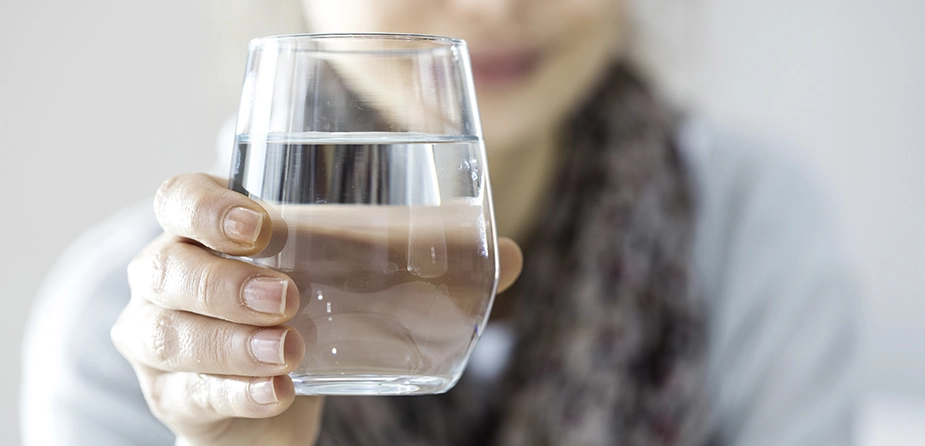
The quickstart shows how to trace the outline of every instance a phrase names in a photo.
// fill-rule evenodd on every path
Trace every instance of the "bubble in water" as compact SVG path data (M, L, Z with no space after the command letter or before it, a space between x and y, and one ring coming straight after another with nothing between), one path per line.
M447 285L445 284L441 284L438 288L439 293L444 296L448 296L449 294L449 290Z
M394 262L389 262L383 269L384 273L389 274L393 274L397 272L399 268L397 264Z
M332 354L335 355L337 354L337 350L336 348L332 348L331 351Z

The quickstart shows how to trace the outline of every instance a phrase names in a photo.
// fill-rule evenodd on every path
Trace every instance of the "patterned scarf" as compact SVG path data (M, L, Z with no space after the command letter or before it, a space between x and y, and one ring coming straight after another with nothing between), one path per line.
M328 397L320 445L688 445L705 444L708 432L704 369L704 305L690 281L689 259L693 225L692 196L675 146L671 123L666 110L626 68L619 65L610 72L587 106L572 118L567 141L571 142L560 177L551 189L542 224L525 250L525 269L514 289L502 298L517 301L512 315L517 341L505 375L498 383L479 382L465 375L456 387L444 395L400 397Z

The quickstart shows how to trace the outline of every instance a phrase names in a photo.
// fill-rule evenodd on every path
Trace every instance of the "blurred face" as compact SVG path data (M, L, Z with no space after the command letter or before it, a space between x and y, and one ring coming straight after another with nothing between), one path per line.
M390 32L436 34L465 39L469 45L483 128L489 150L493 151L528 143L539 133L556 129L568 114L584 97L612 60L620 55L623 44L623 0L302 0L309 28L314 32Z

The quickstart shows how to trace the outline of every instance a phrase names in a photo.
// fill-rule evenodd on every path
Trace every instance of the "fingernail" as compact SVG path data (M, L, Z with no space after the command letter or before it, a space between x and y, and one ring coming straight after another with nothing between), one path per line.
M253 400L257 403L263 405L271 404L280 402L276 394L274 385L273 378L267 379L262 379L258 378L250 382L249 387L249 392Z
M285 363L284 350L285 339L288 332L288 329L265 329L256 333L251 340L251 349L253 354L257 360L263 363L281 365Z
M226 236L236 241L250 245L254 244L259 236L263 221L262 214L247 208L241 207L236 207L229 211L225 217L223 224L223 228Z
M286 304L286 297L289 281L272 278L262 277L256 277L249 280L245 285L242 293L245 305L252 310L259 312L277 315L281 315L285 312Z

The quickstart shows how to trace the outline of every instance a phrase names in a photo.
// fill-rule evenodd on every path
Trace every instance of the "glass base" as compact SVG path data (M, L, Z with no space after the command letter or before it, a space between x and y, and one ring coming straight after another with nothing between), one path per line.
M446 392L453 386L454 382L443 377L429 376L366 375L291 375L295 388L296 395L396 395L437 394Z

